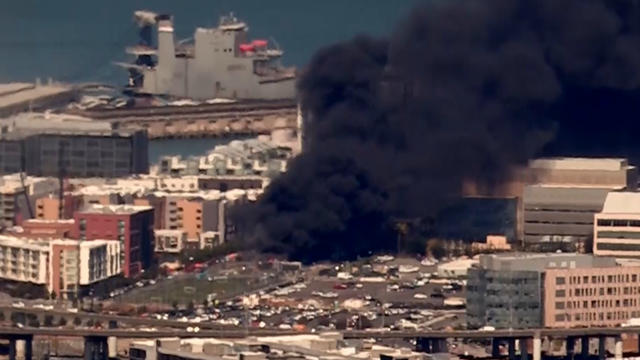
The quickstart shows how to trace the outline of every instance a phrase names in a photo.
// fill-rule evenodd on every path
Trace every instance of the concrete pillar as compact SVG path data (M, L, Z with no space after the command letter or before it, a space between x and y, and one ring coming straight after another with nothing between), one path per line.
M31 335L26 337L11 337L9 340L9 360L32 360L32 339Z
M99 336L85 336L84 355L84 360L108 360L108 350L107 337Z
M575 341L575 337L567 337L565 341L566 357L567 360L572 360L574 356Z
M500 348L499 350L500 342L501 338L492 338L492 348L491 355L494 359L495 358L500 356Z
M601 336L598 337L598 359L601 360L605 360L606 356L606 337L601 335Z
M431 352L434 353L444 353L448 352L447 345L447 340L443 338L433 338L435 339L431 339Z
M117 358L117 339L115 336L111 336L107 338L108 350L108 357L111 359Z
M515 338L511 338L513 337L507 339L508 347L508 356L509 360L516 360Z
M533 352L532 357L533 355L533 360L541 360L541 339L540 335L537 331L534 335L533 340Z
M583 360L589 358L589 337L587 336L582 336L581 339L581 357Z
M617 360L622 360L623 358L623 344L622 339L620 335L619 335L615 337L615 344L614 359Z
M10 338L9 341L9 352L8 357L9 355L9 360L16 360L17 358L17 348L16 344L17 340L16 338Z
M528 354L527 347L528 349L527 339L525 338L520 338L519 340L520 356L520 360L528 360Z

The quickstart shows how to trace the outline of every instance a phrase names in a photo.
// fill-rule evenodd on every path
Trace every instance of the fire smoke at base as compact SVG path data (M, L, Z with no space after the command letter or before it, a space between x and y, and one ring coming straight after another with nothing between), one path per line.
M288 173L273 182L258 203L237 209L237 218L245 240L264 250L281 252L305 261L352 258L372 251L394 249L393 217L430 217L460 198L464 182L472 181L488 192L510 179L510 169L536 155L616 155L637 158L640 152L633 135L640 127L634 116L640 113L640 3L632 0L573 0L471 1L431 1L413 11L386 40L361 37L319 50L298 84L304 107L313 116L306 133L309 145L303 154L291 164Z

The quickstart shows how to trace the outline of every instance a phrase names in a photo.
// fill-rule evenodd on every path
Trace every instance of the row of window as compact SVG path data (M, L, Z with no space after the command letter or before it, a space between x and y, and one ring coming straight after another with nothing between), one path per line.
M597 238L602 239L600 238L617 239L640 239L640 231L636 232L637 231L598 231L597 234Z
M630 298L632 299L604 300L578 301L555 301L555 309L561 310L568 309L591 309L620 307L624 307L637 306L637 298Z
M572 276L568 277L569 281L569 284L609 284L616 283L625 284L631 282L633 283L638 282L638 274L618 274L614 275L606 275L578 276ZM566 278L558 276L555 281L556 285L566 285Z
M618 243L609 243L597 242L596 245L596 249L599 250L622 251L640 251L640 244Z
M591 312L587 312L575 314L556 314L554 318L556 322L568 322L573 320L576 321L597 321L626 320L640 316L640 311L616 311L614 312L601 313Z
M598 219L597 221L597 225L600 226L606 226L627 227L640 227L640 220L633 220L611 219Z

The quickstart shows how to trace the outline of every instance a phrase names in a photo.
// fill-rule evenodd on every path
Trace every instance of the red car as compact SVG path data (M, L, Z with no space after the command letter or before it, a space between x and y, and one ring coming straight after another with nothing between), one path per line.
M344 290L348 288L349 287L345 284L339 283L336 284L332 287L337 290Z

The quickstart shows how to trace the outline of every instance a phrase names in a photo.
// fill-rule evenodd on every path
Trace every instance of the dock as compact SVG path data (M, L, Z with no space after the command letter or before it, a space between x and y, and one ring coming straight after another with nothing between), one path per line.
M76 90L72 87L67 85L50 82L44 85L36 81L36 83L10 83L0 84L0 117L5 117L22 112L42 110L71 102L75 98Z
M277 101L251 101L227 104L206 104L187 106L153 106L126 108L74 110L68 112L86 117L110 122L114 129L138 130L146 129L150 139L170 138L222 137L232 135L252 135L269 134L273 129L290 128L297 128L297 103L292 100L279 100Z

